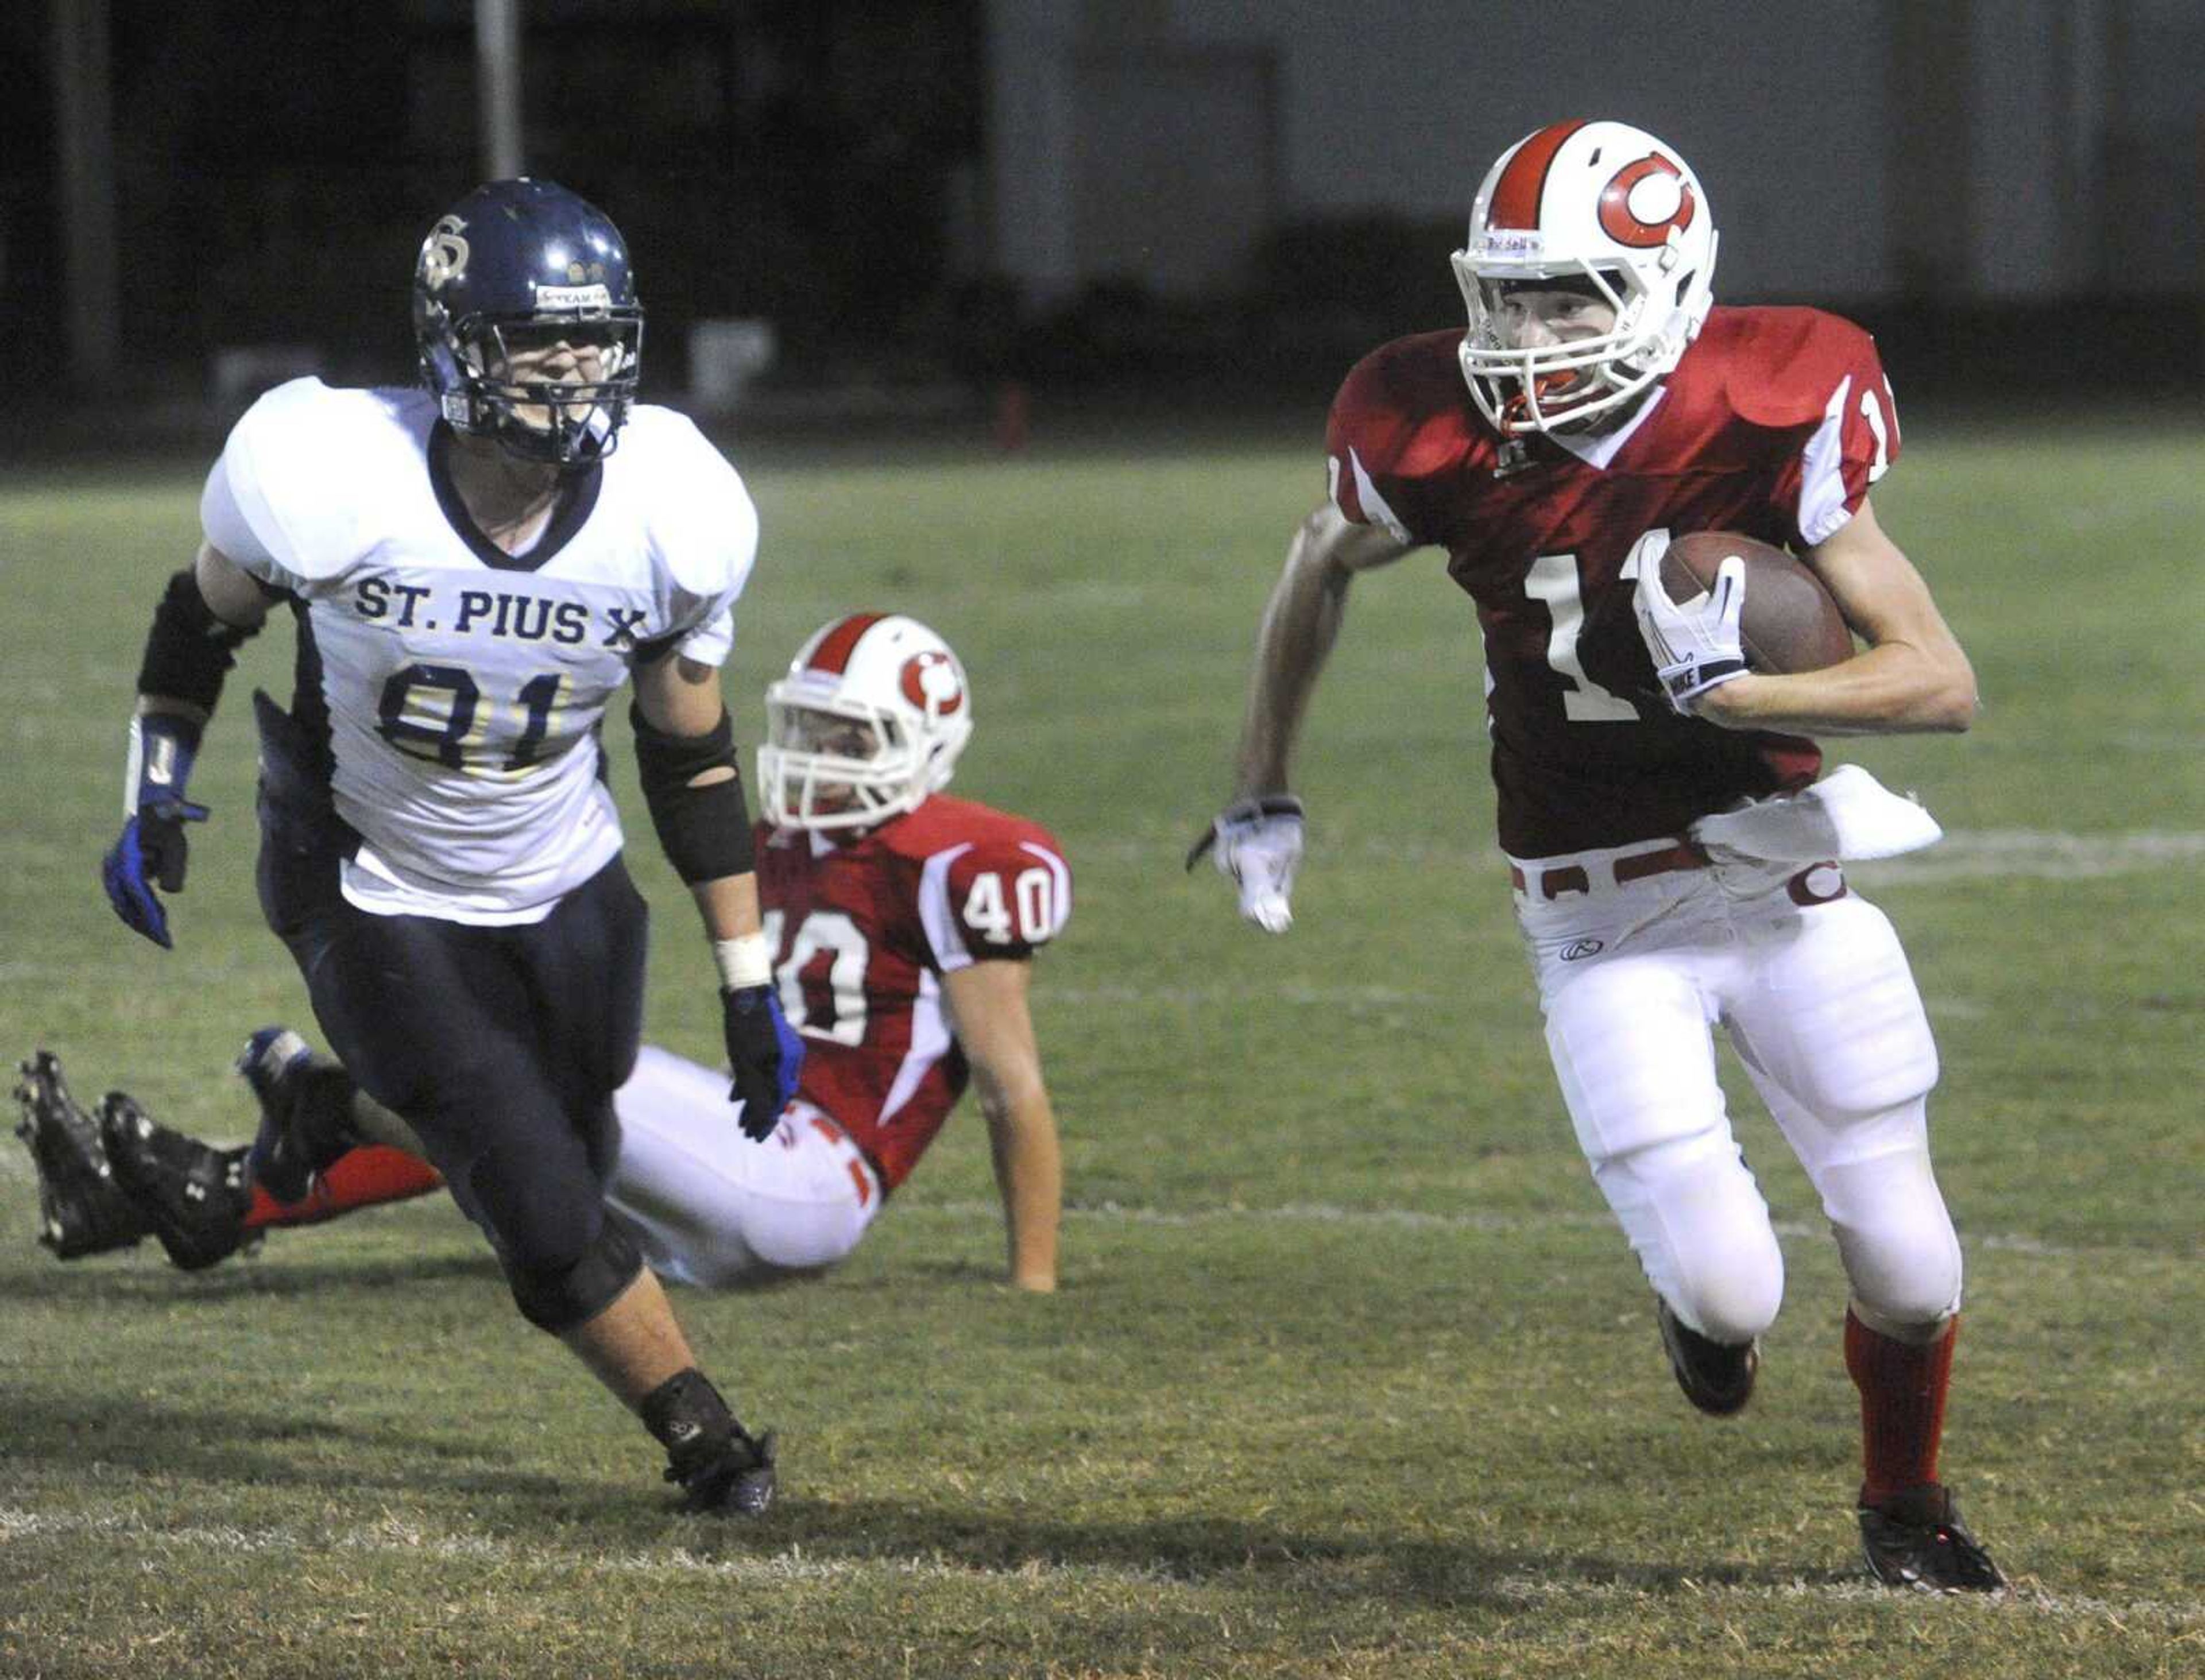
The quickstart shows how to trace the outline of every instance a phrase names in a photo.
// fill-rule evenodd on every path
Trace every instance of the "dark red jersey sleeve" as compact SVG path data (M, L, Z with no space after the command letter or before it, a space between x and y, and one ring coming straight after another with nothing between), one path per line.
M1781 335L1758 356L1741 359L1730 397L1739 414L1757 424L1784 430L1798 439L1780 466L1774 497L1792 513L1798 543L1809 549L1826 540L1849 520L1899 454L1900 437L1893 397L1872 337L1857 325L1819 311L1781 311Z
M1381 525L1405 542L1422 543L1444 540L1441 487L1459 478L1460 467L1479 442L1456 353L1459 332L1435 332L1394 341L1369 353L1352 369L1334 399L1327 427L1328 494L1344 517L1356 523Z

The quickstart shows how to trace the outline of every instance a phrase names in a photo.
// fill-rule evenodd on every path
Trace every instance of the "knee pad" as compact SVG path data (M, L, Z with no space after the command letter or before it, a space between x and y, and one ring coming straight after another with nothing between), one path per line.
M635 1280L643 1267L640 1254L633 1238L618 1221L609 1217L603 1221L598 1237L575 1262L554 1269L528 1269L502 1256L509 1287L523 1317L540 1329L557 1336L581 1326L604 1310Z
M1751 1253L1727 1255L1719 1267L1684 1269L1681 1298L1664 1297L1680 1319L1709 1339L1734 1345L1756 1340L1773 1325L1781 1304L1784 1280L1781 1255L1771 1232L1765 1244L1755 1243Z
M1782 1256L1757 1189L1727 1129L1711 1131L1628 1153L1596 1165L1596 1175L1654 1287L1691 1328L1712 1339L1733 1344L1753 1340L1773 1323L1781 1303L1784 1279Z
M1816 1175L1826 1212L1831 1220L1854 1297L1881 1325L1896 1327L1929 1326L1957 1312L1962 1289L1963 1264L1960 1249L1924 1147L1824 1167Z

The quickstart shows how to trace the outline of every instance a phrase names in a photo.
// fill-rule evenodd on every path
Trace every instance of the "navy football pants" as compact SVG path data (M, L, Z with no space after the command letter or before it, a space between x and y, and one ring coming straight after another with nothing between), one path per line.
M411 1124L463 1210L490 1235L508 1269L544 1276L565 1272L588 1255L603 1229L604 1186L619 1150L610 1095L632 1072L640 1042L648 909L617 857L536 924L484 928L422 917L369 915L348 904L335 889L337 860L326 853L310 858L264 846L261 872L264 911L297 961L328 1045L368 1094Z

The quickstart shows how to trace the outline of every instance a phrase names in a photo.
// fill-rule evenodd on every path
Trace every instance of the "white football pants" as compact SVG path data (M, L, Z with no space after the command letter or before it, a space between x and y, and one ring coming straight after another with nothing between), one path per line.
M1718 1342L1744 1343L1768 1329L1780 1306L1784 1265L1765 1203L1741 1157L1718 1082L1711 1028L1722 1024L1761 1096L1819 1193L1857 1302L1887 1331L1932 1325L1958 1309L1960 1250L1929 1158L1925 1101L1939 1071L1929 1024L1903 951L1884 914L1848 891L1834 865L1726 864L1615 882L1615 860L1662 848L1643 846L1517 863L1517 913L1539 984L1549 1052L1583 1152L1653 1285L1687 1325Z
M853 1250L882 1205L882 1188L861 1152L826 1114L799 1100L763 1143L741 1133L727 1076L646 1044L632 1077L614 1094L622 1142L606 1200L635 1236L647 1263L664 1278L705 1287L722 1287L835 1264Z

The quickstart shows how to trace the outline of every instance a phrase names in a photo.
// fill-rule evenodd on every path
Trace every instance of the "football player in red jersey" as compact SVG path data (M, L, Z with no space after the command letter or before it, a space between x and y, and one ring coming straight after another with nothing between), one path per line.
M1386 343L1348 373L1328 419L1330 497L1299 530L1263 617L1231 803L1198 844L1238 886L1244 916L1283 933L1304 823L1288 779L1292 748L1358 574L1435 546L1474 604L1483 644L1498 826L1565 1101L1594 1175L1653 1284L1672 1368L1694 1404L1720 1416L1744 1405L1782 1290L1781 1253L1723 1107L1710 1029L1720 1021L1822 1197L1851 1286L1842 1344L1863 1407L1866 1468L1858 1514L1868 1564L1885 1582L1935 1590L1999 1590L2003 1577L1961 1523L1936 1469L1961 1284L1961 1254L1928 1156L1925 1104L1938 1061L1916 984L1889 923L1845 885L1841 861L1911 849L1938 834L1925 813L1851 766L1822 778L1815 734L1965 730L1976 706L1971 667L1915 568L1880 526L1869 496L1900 444L1890 391L1867 333L1810 308L1711 308L1716 237L1705 192L1671 147L1617 122L1566 122L1509 147L1481 185L1456 268L1470 325ZM1739 647L1737 586L1677 606L1658 585L1659 559L1673 535L1735 531L1792 549L1830 589L1865 648L1834 668L1785 676L1750 671Z
M812 636L767 695L768 734L759 761L764 816L756 829L761 898L782 1005L808 1046L797 1099L763 1143L750 1142L728 1107L728 1076L648 1044L615 1100L621 1143L606 1198L657 1273L696 1285L724 1286L828 1266L844 1259L940 1131L968 1083L977 1084L1006 1213L1011 1284L1032 1292L1055 1290L1062 1185L1059 1141L1028 1004L1031 954L1062 930L1071 906L1071 876L1055 840L1040 825L942 793L972 727L962 665L940 636L907 616L865 613L839 618ZM241 1066L263 1107L262 1135L253 1147L219 1151L155 1123L128 1096L111 1093L94 1119L74 1105L50 1054L24 1065L22 1133L38 1155L49 1244L67 1258L158 1235L180 1265L218 1261L261 1228L307 1223L437 1187L399 1122L287 1029L255 1033ZM306 1199L282 1204L257 1181L256 1163L288 1151L314 1175Z

